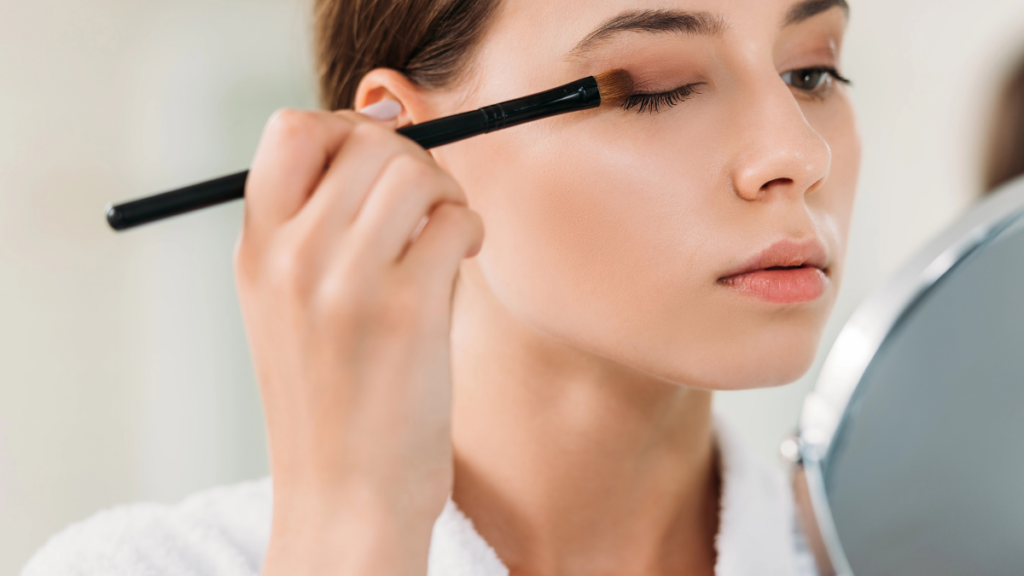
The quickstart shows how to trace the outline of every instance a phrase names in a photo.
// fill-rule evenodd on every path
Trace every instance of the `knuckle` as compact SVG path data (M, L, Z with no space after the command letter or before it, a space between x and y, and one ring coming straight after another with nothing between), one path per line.
M286 298L305 298L314 282L313 276L314 272L306 252L297 243L285 241L277 245L269 251L263 277L273 291Z
M306 112L300 110L289 108L283 108L276 111L269 120L266 129L267 135L275 139L286 138L306 133L309 129L311 123Z
M305 141L314 137L321 132L321 118L314 112L289 108L282 108L274 113L268 122L264 135L265 138L274 142L288 143Z
M312 311L315 318L321 322L342 326L357 323L363 315L370 310L372 303L369 297L370 293L363 288L363 283L350 275L334 275L319 284L315 293L312 304Z

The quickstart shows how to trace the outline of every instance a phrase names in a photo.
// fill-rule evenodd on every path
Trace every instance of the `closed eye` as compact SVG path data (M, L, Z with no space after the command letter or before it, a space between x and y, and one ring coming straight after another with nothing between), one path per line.
M699 93L697 89L701 84L690 84L666 92L656 93L635 93L626 98L621 107L626 110L631 110L635 109L638 114L659 112L664 108L669 108Z

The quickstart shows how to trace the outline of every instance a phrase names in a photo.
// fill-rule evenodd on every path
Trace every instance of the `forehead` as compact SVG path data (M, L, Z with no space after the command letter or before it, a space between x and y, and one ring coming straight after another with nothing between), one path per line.
M503 0L484 42L492 48L523 57L560 58L569 53L596 30L600 29L618 16L648 12L689 13L710 16L717 22L721 22L722 36L752 42L769 40L786 28L785 24L791 20L837 7L845 7L846 0Z
M555 50L560 55L568 52L581 40L604 23L622 13L646 11L683 11L720 16L729 32L746 35L777 33L791 8L801 3L796 0L504 0L500 11L496 16L492 30L495 41L505 36L518 38L513 44L520 50L531 47L542 49L549 55Z

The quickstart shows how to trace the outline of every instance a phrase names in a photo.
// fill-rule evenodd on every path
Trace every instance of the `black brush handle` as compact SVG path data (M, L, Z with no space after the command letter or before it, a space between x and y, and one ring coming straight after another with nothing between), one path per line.
M170 217L243 198L249 170L171 191L108 207L106 215L108 224L115 230L120 231ZM424 137L426 149L434 141L436 146L462 139L477 133L486 120L478 110L452 117L433 121L446 124L441 131L425 129L430 122L399 129L398 133L419 127L418 135ZM454 122L444 123L445 119Z
M248 170L172 191L151 196L109 207L106 214L108 224L115 230L122 230L192 211L243 198Z
M119 231L189 212L244 198L245 185L249 174L249 170L167 192L108 207L106 215L108 223L113 229ZM463 139L479 133L481 128L486 126L486 117L479 110L400 129L396 132L409 136L426 148L441 145ZM442 126L428 126L436 122Z
M589 77L547 91L475 110L401 128L397 132L413 140L426 149L452 143L481 134L564 113L599 107L601 100L595 77ZM248 170L172 191L108 207L106 216L109 226L119 231L188 212L243 198Z

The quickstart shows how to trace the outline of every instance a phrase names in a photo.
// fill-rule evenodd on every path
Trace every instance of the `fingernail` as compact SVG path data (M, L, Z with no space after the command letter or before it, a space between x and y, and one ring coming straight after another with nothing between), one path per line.
M357 112L376 120L385 121L394 119L402 112L402 106L398 101L392 100L383 100L374 104L367 106Z

